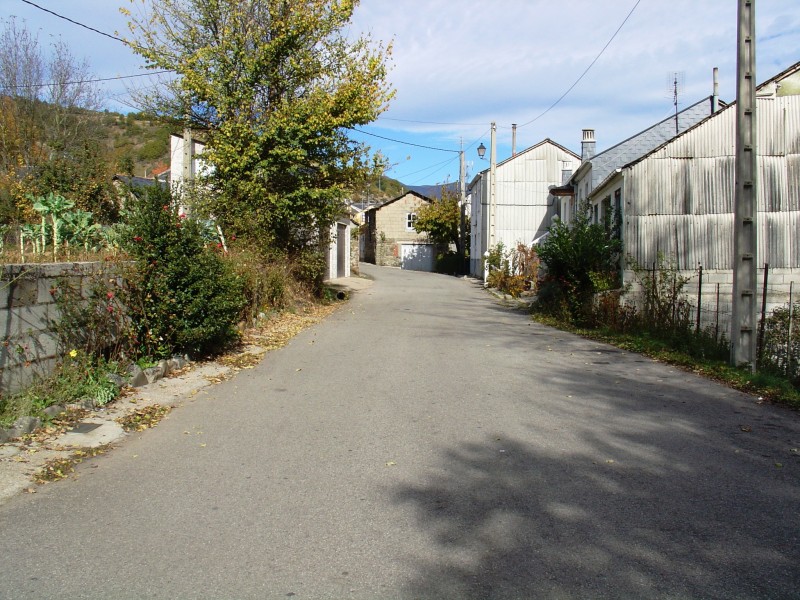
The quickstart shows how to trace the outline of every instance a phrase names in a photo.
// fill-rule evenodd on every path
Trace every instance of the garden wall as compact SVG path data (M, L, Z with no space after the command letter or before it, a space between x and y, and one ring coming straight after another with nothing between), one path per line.
M85 293L93 275L100 274L107 265L99 262L84 263L10 264L1 266L0 275L0 375L0 393L4 394L16 392L41 377L50 373L55 366L63 350L59 346L57 337L51 326L59 320L59 313L52 291L67 277L71 285Z

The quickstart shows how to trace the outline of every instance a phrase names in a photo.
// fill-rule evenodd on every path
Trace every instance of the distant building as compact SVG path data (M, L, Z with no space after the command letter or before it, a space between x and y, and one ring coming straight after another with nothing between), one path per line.
M501 162L496 165L495 208L495 243L502 243L506 249L513 249L520 243L530 245L545 234L554 216L558 214L557 197L550 193L552 188L564 182L565 175L570 175L579 166L579 156L548 138L539 143ZM467 195L470 217L470 273L481 278L483 274L482 262L484 254L490 247L489 215L490 205L491 171L487 169L476 175L468 186Z

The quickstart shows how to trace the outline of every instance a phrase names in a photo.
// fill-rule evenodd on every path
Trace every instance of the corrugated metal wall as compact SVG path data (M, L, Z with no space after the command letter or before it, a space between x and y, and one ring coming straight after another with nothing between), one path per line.
M735 107L726 110L626 170L623 194L625 219L624 232L626 251L642 265L653 264L659 251L674 257L680 269L694 269L700 264L709 269L731 269L733 252L733 207L735 188ZM800 268L800 113L800 95L774 98L759 98L757 111L759 167L758 193L759 215L758 264L768 263L775 268Z

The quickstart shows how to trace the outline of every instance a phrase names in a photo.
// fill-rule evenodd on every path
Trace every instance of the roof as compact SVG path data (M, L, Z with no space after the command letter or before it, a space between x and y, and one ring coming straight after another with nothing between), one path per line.
M595 187L617 168L646 154L676 137L675 128L675 116L673 115L595 155L583 163L573 176L572 180L587 169L584 165L591 164L592 176L592 188ZM685 131L711 115L711 97L707 97L677 113L679 128Z
M684 131L661 144L653 148L648 152L621 166L621 169L632 167L665 147L674 141L685 136L711 119L715 118L722 113L735 107L736 103L735 101L725 105L716 112L709 115ZM756 91L763 90L787 77L796 73L800 72L800 62L798 62L757 86ZM598 190L604 186L609 182L618 171L613 170L594 188Z
M166 182L155 178L137 177L133 177L125 175L114 175L112 179L120 182L131 187L141 188L158 186L161 187L165 187Z
M575 153L564 146L554 141L550 138L546 138L534 145L529 147L502 161L496 164L496 168L516 159L525 154L538 148L543 145L548 144L552 145L579 160L580 156ZM487 168L477 173L469 183L466 188L469 190L475 185L476 181L482 177L484 173L486 173L491 169Z
M409 190L402 194L381 204L372 207L365 210L365 212L376 211L405 197L409 195L415 196L424 201L429 203L433 201L432 199L412 190Z

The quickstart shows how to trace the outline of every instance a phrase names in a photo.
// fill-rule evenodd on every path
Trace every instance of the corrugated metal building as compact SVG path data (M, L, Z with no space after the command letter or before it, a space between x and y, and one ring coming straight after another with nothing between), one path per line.
M495 243L502 242L507 249L515 248L518 243L530 244L545 233L558 209L555 196L550 193L551 188L562 183L563 173L575 171L579 163L579 156L548 138L541 142L501 162L496 165L495 214ZM470 213L470 272L475 276L482 276L482 257L489 247L489 203L491 175L488 169L475 176L467 190Z
M729 298L732 284L733 244L733 214L735 187L735 104L731 104L654 150L610 173L588 197L594 207L619 201L622 207L622 232L625 252L641 265L653 265L659 252L675 260L677 268L692 276L702 264L708 284L721 283L723 295ZM800 62L757 87L756 109L758 169L758 265L768 263L773 276L769 285L770 291L778 292L791 281L800 280ZM625 271L625 280L631 281L634 273ZM776 297L772 303L786 301Z
M570 177L567 187L570 193L561 196L560 217L568 222L573 218L578 207L583 205L596 187L616 169L641 157L711 115L718 100L712 96L697 102L674 115L659 122L600 153L595 154L595 130L584 128L581 145L582 153L580 166ZM596 223L605 218L604 207L601 203L592 215Z

